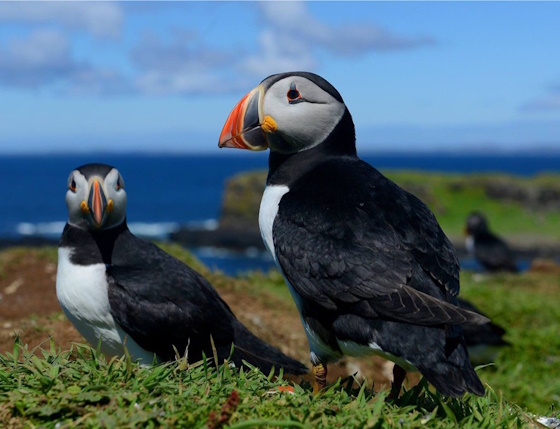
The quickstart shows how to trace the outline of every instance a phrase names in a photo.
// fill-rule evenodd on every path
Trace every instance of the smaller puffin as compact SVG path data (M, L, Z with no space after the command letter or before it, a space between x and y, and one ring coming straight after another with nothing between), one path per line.
M174 360L177 354L186 354L189 361L194 362L205 356L212 357L215 348L219 362L229 358L234 344L231 360L237 366L241 366L243 359L268 374L272 368L283 368L286 373L301 374L308 372L307 367L254 336L235 316L213 287L202 275L153 244L138 238L129 231L126 220L127 197L123 178L116 168L103 164L87 164L73 170L69 176L66 197L68 220L60 239L56 287L58 300L66 315L87 341L95 347L99 344L102 352L112 356L125 354L125 346L132 358L144 364Z
M465 231L467 236L465 241L468 252L472 254L477 261L487 270L491 272L505 271L512 272L519 272L511 250L507 244L489 230L488 223L484 215L479 212L471 212L467 218Z
M270 149L268 177L259 212L259 224L263 240L283 276L295 302L308 338L314 377L314 391L318 392L326 385L327 365L345 355L358 356L377 354L395 362L392 396L397 396L407 370L418 370L444 395L458 397L467 392L483 395L484 388L470 362L461 325L488 323L487 317L458 307L459 264L453 247L441 229L434 215L423 202L388 179L357 156L353 119L339 92L321 76L307 72L290 72L270 76L264 80L235 106L226 121L219 139L219 146L255 150Z
M469 353L470 360L473 365L479 365L491 363L495 361L498 355L500 348L506 346L512 345L503 338L506 333L504 328L492 322L482 325L464 325L463 328L465 340ZM459 307L469 311L477 313L487 317L480 309L470 302L462 298L458 297L458 303Z

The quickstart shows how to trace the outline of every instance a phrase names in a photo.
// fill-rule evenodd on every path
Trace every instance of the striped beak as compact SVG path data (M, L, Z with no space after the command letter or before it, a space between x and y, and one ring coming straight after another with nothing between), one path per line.
M88 205L90 209L93 220L95 224L98 228L101 227L107 205L107 200L103 191L100 184L99 180L94 179L91 185L88 200Z
M241 100L233 109L229 115L220 135L218 147L249 149L255 151L264 150L268 148L268 144L265 131L262 126L265 121L262 117L262 100L264 96L264 88L260 85L244 96Z

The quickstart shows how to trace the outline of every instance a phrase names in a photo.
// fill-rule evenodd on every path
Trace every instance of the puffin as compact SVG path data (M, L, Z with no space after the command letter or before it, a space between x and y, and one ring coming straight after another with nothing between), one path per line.
M388 179L357 155L354 123L350 113L338 91L322 77L310 72L286 72L268 77L241 99L228 116L219 138L218 147L258 150L269 149L268 174L259 212L259 226L264 243L282 274L299 311L309 344L313 376L313 391L320 392L326 385L328 365L345 355L358 356L377 354L395 362L390 397L397 398L407 371L418 370L442 394L458 398L468 391L481 396L485 390L471 364L463 335L462 324L487 324L487 317L458 307L459 264L453 247L426 205Z
M474 257L487 271L492 272L504 271L514 273L518 271L512 252L508 245L500 238L490 231L486 217L482 213L475 211L468 215L465 229L466 237L465 241L467 249Z
M201 274L156 246L133 235L127 226L126 215L127 196L124 179L117 169L105 164L94 163L80 166L69 174L66 195L68 218L59 243L56 288L58 300L67 317L90 344L110 356L122 356L126 349L132 358L145 366L186 356L189 363L217 355L218 364L226 360L239 368L245 361L267 374L274 368L277 373L282 367L284 372L298 375L308 373L308 368L252 334L236 317L214 288Z

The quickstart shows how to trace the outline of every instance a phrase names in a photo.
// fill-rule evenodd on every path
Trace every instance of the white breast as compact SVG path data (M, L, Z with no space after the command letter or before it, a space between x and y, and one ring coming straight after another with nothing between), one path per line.
M282 274L300 314L301 320L307 336L311 352L311 360L314 364L319 361L318 356L322 358L322 362L338 360L342 355L334 351L315 334L301 316L302 306L302 301L300 296L294 289L286 277L278 261L274 245L273 236L273 227L274 221L278 213L280 201L285 194L289 192L289 187L282 185L274 185L272 186L267 186L262 197L259 213L259 225L262 238L265 246L274 260L277 267Z
M468 235L465 240L465 243L467 251L471 254L474 254L475 252L474 238L472 235Z
M112 356L122 356L124 352L124 343L133 359L139 359L144 363L153 363L153 353L144 350L117 325L111 313L108 297L108 286L106 278L106 267L103 263L85 266L72 264L70 260L71 248L59 248L56 287L58 300L67 317L90 344L95 348L101 340L101 351L105 354Z
M281 185L274 185L272 186L267 186L264 192L261 202L259 213L259 225L262 238L265 246L273 258L280 271L282 271L278 265L276 253L274 248L273 235L273 224L279 209L279 205L282 198L285 194L289 192L289 187Z

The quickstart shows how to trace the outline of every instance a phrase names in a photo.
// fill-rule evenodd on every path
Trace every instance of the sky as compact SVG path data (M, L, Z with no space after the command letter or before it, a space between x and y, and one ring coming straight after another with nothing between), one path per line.
M354 119L360 151L488 151L522 152L531 149L560 151L560 2L165 2L0 2L0 154L64 153L98 151L139 152L217 152L218 135L229 113L238 100L271 73L300 70L312 71L324 77L339 90Z

